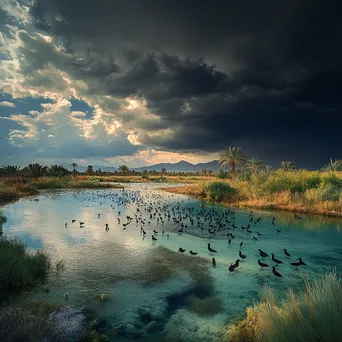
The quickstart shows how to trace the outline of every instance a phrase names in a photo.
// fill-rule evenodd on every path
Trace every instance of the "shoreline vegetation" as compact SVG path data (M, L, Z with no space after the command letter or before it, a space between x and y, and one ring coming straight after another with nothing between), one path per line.
M342 160L333 159L319 171L297 170L293 162L289 161L283 161L278 169L263 165L263 161L257 158L247 159L239 147L229 147L221 151L219 162L222 168L215 173L210 170L192 173L176 172L169 172L165 169L158 171L146 171L138 172L130 169L125 165L120 166L116 172L104 172L100 170L94 170L90 164L84 173L77 171L77 163L71 163L74 170L70 171L63 166L53 165L49 167L34 163L22 168L9 165L0 168L0 202L7 202L26 196L39 194L39 190L47 189L88 189L123 188L119 183L182 183L184 187L162 188L166 191L193 196L204 200L226 205L269 210L277 210L309 214L319 214L329 216L342 217Z
M261 300L253 306L247 307L245 317L234 324L228 325L225 337L225 341L236 342L271 342L276 341L280 342L295 341L301 342L308 341L340 341L342 334L342 327L340 323L340 318L342 314L342 282L336 273L329 273L315 280L311 284L306 283L305 290L296 294L290 289L284 299L280 301L277 297L277 293L272 289L268 287L261 288L260 294Z
M210 202L217 203L222 205L233 206L250 209L275 210L306 214L315 214L336 217L342 217L342 172L330 173L332 172L324 172L300 170L295 172L289 172L278 170L269 175L265 174L251 175L251 178L247 180L231 179L211 179L184 186L163 188L164 191L191 196Z

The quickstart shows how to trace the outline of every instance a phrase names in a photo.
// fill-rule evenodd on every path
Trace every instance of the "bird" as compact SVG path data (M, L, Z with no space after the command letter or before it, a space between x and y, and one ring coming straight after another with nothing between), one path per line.
M216 262L215 258L212 258L212 264L215 268L216 266Z
M240 261L238 258L234 264L234 269L237 269L239 266Z
M258 263L261 268L269 267L269 265L264 263L260 262L260 260L258 260Z
M74 220L73 218L72 223L76 222L75 218Z
M209 242L208 244L208 251L212 253L217 253L217 251L212 248L211 247Z
M242 254L240 250L239 252L239 256L241 259L245 259L247 256Z
M195 252L194 252L191 250L188 252L192 255L197 255L199 253Z
M239 245L240 249L241 248L243 244L242 240Z
M272 270L273 274L278 278L284 277L278 272L278 270L277 272L275 268L273 265Z
M65 223L65 227L67 228L67 223Z
M232 262L228 269L231 275L232 272L234 275L235 267L233 263Z
M270 254L272 255L272 261L278 264L282 264L283 262L279 260L274 257L274 253Z
M301 263L299 262L293 262L289 264L295 267L296 267L297 270L298 266L301 266Z
M184 253L185 251L186 250L180 247L178 250L179 252Z
M261 257L269 257L269 255L260 249L258 249L259 252Z
M257 238L253 236L253 240L255 241L259 241L258 238Z
M303 259L299 257L299 258L296 259L299 260L300 265L302 265L307 266L307 264L301 260Z
M228 244L230 247L231 241L231 239L228 240Z
M157 241L158 239L153 236L155 235L152 235L152 239L153 241Z
M277 234L281 232L281 230L277 229L276 228Z
M286 250L288 249L284 249L284 252L287 257L291 257L291 254Z

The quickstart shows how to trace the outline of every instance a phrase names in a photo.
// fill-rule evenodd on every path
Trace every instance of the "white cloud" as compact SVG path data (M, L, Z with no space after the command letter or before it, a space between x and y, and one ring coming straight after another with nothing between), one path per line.
M0 3L0 9L7 13L8 16L12 17L17 20L18 23L27 24L30 22L29 8L27 6L21 5L18 1L12 0L1 0Z
M0 103L0 107L10 107L15 108L15 104L11 102L7 101L1 101Z

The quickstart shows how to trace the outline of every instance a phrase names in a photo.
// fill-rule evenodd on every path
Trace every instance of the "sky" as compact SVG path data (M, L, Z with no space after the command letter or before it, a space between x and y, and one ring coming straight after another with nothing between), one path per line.
M299 168L319 168L333 158L342 159L342 84L342 25L337 2L309 0L287 1L254 0L224 1L164 0L0 0L0 165L39 162L45 165L76 162L80 165L92 164L105 166L126 164L131 167L184 160L194 163L210 161L218 158L218 152L228 146L240 146L248 158L257 157L276 168L282 160L292 160Z

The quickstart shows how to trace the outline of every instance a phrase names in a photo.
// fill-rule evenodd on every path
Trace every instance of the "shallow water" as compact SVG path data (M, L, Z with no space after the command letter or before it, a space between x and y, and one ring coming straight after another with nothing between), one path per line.
M30 295L32 299L47 300L53 303L73 305L84 309L88 316L100 320L100 330L110 335L111 340L165 341L220 341L226 324L245 312L245 307L259 299L259 287L266 284L278 290L281 296L288 288L301 289L304 280L334 269L341 273L342 263L342 220L315 216L306 216L296 221L291 213L278 213L252 210L254 219L261 217L260 223L249 222L249 211L238 209L234 214L228 213L228 208L206 204L198 200L157 190L162 184L127 184L125 191L112 189L47 192L40 196L38 201L33 198L20 200L1 209L8 219L2 230L9 236L17 236L33 249L44 248L51 256L54 263L62 259L65 266L63 272L49 277L48 294L42 289ZM213 314L201 316L189 309L189 299L194 295L200 298L213 297L221 300L221 307ZM272 266L271 258L260 258L258 248L274 255L284 263L276 268L285 278L277 279L269 269L260 270L257 264L258 258ZM233 276L228 273L228 266L239 257L239 244L243 240L241 251L247 256ZM289 265L299 256L308 264L296 270ZM228 230L236 237L228 247L227 229L234 221L237 228ZM218 254L211 255L206 247L209 241ZM287 248L293 257L286 259L282 248ZM241 226L249 223L252 233L248 234ZM151 238L154 229L159 232L155 235L158 240L153 242ZM182 234L178 233L181 222L186 226ZM215 268L210 264L213 256L218 264ZM147 232L146 237L142 239L141 226ZM189 249L197 252L199 256L190 256ZM186 250L184 254L178 253L179 246ZM210 234L207 228L216 229L215 234ZM128 221L127 216L132 217L131 223L124 227ZM79 221L84 221L84 226L80 227ZM256 242L252 239L260 233ZM272 225L272 216L277 220ZM107 222L110 230L104 229ZM194 225L189 221L194 217ZM180 214L183 221L178 222ZM213 219L209 228L211 214ZM224 225L229 220L231 224Z

